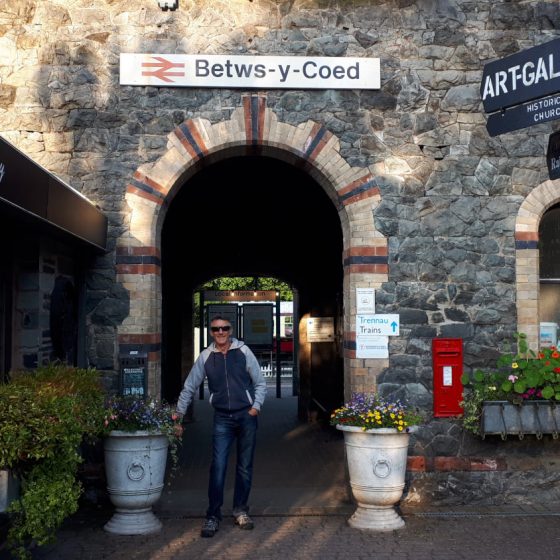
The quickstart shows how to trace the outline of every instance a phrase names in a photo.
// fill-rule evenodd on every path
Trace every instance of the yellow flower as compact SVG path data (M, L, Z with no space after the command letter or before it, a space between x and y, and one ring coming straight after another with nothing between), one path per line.
M517 362L513 362L511 366L513 369L517 369L519 367Z

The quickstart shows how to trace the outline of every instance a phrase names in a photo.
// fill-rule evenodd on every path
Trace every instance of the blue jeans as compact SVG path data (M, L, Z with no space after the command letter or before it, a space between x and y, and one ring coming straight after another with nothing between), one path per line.
M256 440L257 424L257 417L249 415L247 411L231 414L215 411L213 431L213 452L208 490L209 506L207 512L207 517L215 517L221 520L221 509L224 499L224 490L229 453L234 440L237 440L237 456L233 505L233 515L248 511L248 500L252 483L253 461Z

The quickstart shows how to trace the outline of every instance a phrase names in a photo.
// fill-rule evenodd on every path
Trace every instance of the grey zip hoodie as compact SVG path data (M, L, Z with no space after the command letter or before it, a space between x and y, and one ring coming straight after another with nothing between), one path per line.
M180 415L184 415L195 394L206 376L210 394L209 401L216 410L226 413L234 413L252 408L260 410L266 395L266 381L262 375L257 359L250 349L242 341L232 338L230 347L225 355L217 348L214 342L200 354L185 381L184 386L178 398L177 411Z

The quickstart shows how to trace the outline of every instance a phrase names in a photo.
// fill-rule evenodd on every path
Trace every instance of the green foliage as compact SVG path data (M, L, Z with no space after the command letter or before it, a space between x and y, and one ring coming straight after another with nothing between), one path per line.
M283 301L293 301L293 291L287 283L272 277L219 277L203 284L201 288L207 290L223 290L227 291L246 290L271 290L280 292L280 299Z
M32 539L39 545L52 543L57 530L61 525L66 517L77 511L81 487L69 466L60 464L65 459L52 458L47 460L38 468L32 471L27 479L23 480L21 498L10 506L10 512L13 518L8 536L8 542L19 558L27 558L28 554L25 548L24 544Z
M202 290L231 291L245 291L258 290L275 291L279 292L281 301L293 301L293 292L289 284L278 279L270 277L219 277L205 283L198 288ZM197 326L200 322L200 299L198 291L194 296L194 321Z
M104 416L104 394L96 371L76 368L60 364L51 364L31 372L17 372L12 374L10 383L0 385L0 468L9 468L21 481L21 497L10 506L11 522L7 540L19 558L29 557L25 545L32 541L42 544L52 541L57 529L65 518L76 511L81 489L76 477L81 458L78 451L84 437L91 437L100 433Z
M467 390L463 403L463 427L478 435L483 402L490 400L506 400L516 404L521 404L524 400L549 399L560 401L560 352L554 347L541 349L538 353L532 350L528 346L525 333L516 333L513 338L517 351L508 348L500 355L491 371L486 372L479 370L475 371L472 376L464 374L462 378L463 384Z

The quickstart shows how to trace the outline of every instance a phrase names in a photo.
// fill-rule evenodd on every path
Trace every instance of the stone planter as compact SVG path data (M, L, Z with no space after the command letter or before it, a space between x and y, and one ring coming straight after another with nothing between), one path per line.
M106 479L109 496L116 509L115 514L103 528L110 533L125 535L149 534L161 530L161 524L152 511L152 507L161 496L163 490L168 446L168 440L165 435L142 431L133 432L111 431L104 443Z
M0 513L6 512L11 502L19 498L19 481L13 476L9 470L5 469L0 470Z
M348 522L353 528L386 531L402 528L405 523L393 507L400 501L404 487L409 439L409 435L392 428L383 428L364 431L358 427L336 425L337 429L343 431L352 492L358 507Z
M525 401L520 404L513 404L508 401L485 401L483 404L481 422L481 435L500 435L504 440L509 435L517 435L521 440L526 435L536 435L539 439L545 434L551 434L556 440L560 432L560 404L546 400Z

